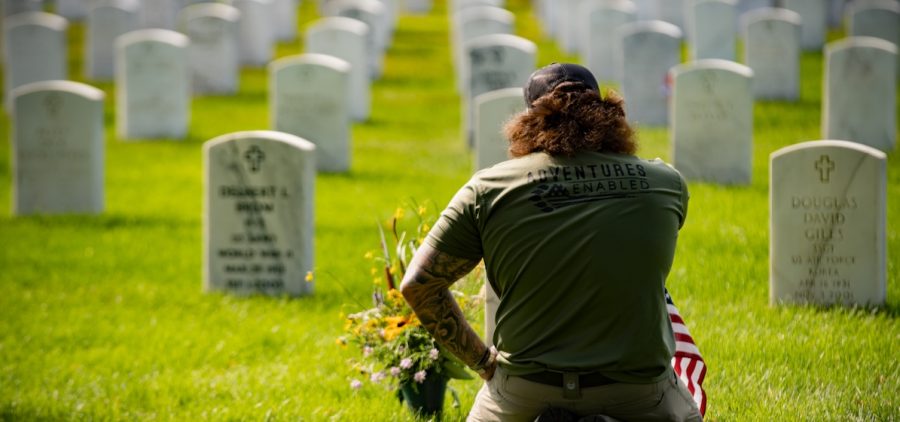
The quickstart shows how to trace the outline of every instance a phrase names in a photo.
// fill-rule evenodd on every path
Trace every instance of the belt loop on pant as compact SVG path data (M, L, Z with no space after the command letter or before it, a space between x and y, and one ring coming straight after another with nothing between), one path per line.
M570 372L563 372L563 397L566 399L581 399L581 394L580 377L578 373Z

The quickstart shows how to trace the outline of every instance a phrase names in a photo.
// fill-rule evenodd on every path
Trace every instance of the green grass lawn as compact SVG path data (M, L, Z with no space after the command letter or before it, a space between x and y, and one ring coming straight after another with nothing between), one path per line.
M113 84L93 84L106 91L106 211L100 216L10 216L10 206L0 206L0 420L412 420L390 391L369 386L355 392L348 387L353 374L346 362L355 351L334 344L343 329L343 314L358 310L371 294L370 261L363 256L378 247L377 222L385 222L398 207L411 200L441 208L471 173L471 154L459 134L459 97L455 91L444 2L439 2L435 11L427 16L402 16L386 60L385 75L373 85L373 119L353 126L353 166L348 174L320 175L316 183L316 291L313 296L293 299L204 294L201 289L202 142L232 131L268 129L266 74L262 69L244 71L238 96L195 98L189 137L183 141L124 142L114 137ZM804 54L802 100L792 104L761 102L755 108L753 184L742 188L691 183L691 209L668 285L707 361L708 420L900 420L900 199L900 156L888 155L888 300L881 310L773 307L768 304L768 155L780 147L820 138L822 54ZM576 59L563 53L540 31L526 0L509 0L507 6L517 14L517 33L539 44L538 64ZM5 111L0 119L0 204L11 204L9 119ZM669 158L666 129L640 130L641 156ZM481 383L474 381L451 381L461 400L461 410L446 406L445 421L462 419ZM76 24L69 29L72 78L80 81L82 26ZM302 31L315 16L313 1L306 1L297 19ZM302 40L278 45L278 56L301 53Z

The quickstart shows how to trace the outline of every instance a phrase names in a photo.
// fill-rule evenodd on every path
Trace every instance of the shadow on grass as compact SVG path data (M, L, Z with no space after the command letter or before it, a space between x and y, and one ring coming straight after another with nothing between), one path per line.
M77 215L69 214L63 215L35 214L33 215L10 217L8 221L28 224L32 224L44 227L70 227L80 229L108 229L131 228L169 228L192 227L197 225L197 221L148 216L125 215L115 214L85 215Z

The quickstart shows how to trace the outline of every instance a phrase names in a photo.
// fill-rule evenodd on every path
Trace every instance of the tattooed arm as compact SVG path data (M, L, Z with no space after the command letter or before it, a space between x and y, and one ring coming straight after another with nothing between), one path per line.
M456 257L439 251L426 244L421 244L411 262L401 285L401 291L405 298L417 315L422 324L434 337L437 342L471 368L481 362L488 352L488 348L468 323L448 287L468 273L477 265L479 261ZM485 374L480 374L483 379L489 379L493 376L494 365L487 365Z

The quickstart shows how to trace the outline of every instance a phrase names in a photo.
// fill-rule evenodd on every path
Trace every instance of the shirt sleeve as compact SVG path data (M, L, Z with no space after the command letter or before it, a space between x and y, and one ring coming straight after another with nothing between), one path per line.
M681 229L686 221L688 213L688 206L690 197L687 183L684 177L679 172L678 175L680 180L681 188L681 192L682 212L681 219L679 225L679 229Z
M470 182L459 190L442 213L426 237L424 241L434 248L440 251L456 257L475 260L483 257L483 251L479 227L477 223L478 199L476 187Z

